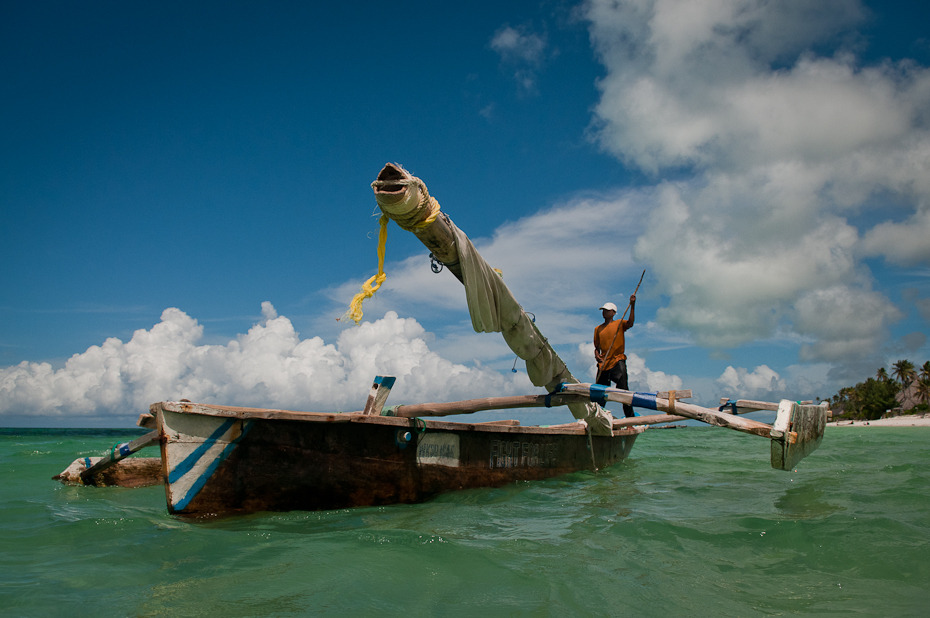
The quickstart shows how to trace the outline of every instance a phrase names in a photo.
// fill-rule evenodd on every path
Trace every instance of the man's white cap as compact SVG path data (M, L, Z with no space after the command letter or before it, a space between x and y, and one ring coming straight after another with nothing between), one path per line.
M616 312L617 308L615 304L611 302L607 302L599 308L602 310L607 309L605 310L610 310Z

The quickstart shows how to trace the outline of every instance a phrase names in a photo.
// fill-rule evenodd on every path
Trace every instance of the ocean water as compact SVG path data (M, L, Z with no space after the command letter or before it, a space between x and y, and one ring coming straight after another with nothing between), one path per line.
M769 468L767 440L717 428L651 429L637 439L631 459L603 471L491 489L451 493L424 504L318 512L267 513L199 523L167 515L163 487L137 489L69 487L49 479L79 456L100 454L114 444L140 435L135 431L0 430L0 465L4 480L0 496L0 612L4 616L367 616L376 615L453 616L737 616L804 615L925 616L930 610L930 428L865 428L828 428L822 447L789 473Z

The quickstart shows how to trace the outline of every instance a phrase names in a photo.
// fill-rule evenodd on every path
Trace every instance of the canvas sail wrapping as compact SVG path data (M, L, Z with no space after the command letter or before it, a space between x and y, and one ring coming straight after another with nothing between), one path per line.
M412 232L461 280L465 288L467 304L473 327L476 332L500 332L511 350L526 363L527 373L533 384L553 393L561 383L578 383L561 359L515 299L499 274L487 264L467 236L440 211L438 202L430 196L424 183L396 164L387 164L372 185L380 210L404 229ZM612 416L594 402L567 404L575 418L584 420L595 435L610 435Z

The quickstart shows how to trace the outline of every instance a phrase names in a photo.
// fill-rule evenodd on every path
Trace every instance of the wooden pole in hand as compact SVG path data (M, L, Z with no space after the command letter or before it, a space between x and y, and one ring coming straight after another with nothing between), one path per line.
M596 376L595 383L599 381L602 371L602 365L609 355L615 343L616 339L622 327L618 327L617 331L614 336L608 348L605 352L601 361L597 363L598 367L598 371ZM645 274L645 268L640 279L631 297L635 297L642 282ZM620 319L621 323L632 305L632 301L629 301L627 307Z

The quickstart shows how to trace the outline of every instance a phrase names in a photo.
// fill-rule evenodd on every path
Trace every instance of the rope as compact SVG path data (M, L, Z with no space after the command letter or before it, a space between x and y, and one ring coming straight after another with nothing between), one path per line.
M363 301L373 296L387 278L384 272L384 260L385 260L388 219L387 215L382 214L379 220L380 228L377 252L378 258L378 273L367 280L362 286L361 291L354 296L347 311L342 317L352 319L357 325L363 317L362 305Z
M422 201L419 206L406 215L396 214L392 213L391 217L400 227L406 231L411 231L425 227L434 222L441 212L439 202L434 198L426 194L427 199ZM422 218L424 213L426 213L426 217Z
M588 443L590 454L591 452L592 466L594 471L597 472L598 470L596 463L593 444L592 433L590 425L586 425L586 430Z

